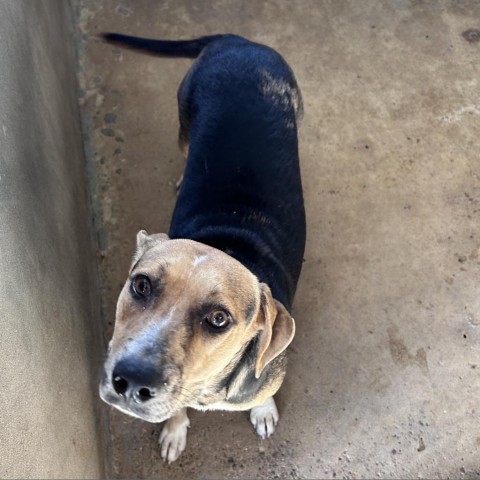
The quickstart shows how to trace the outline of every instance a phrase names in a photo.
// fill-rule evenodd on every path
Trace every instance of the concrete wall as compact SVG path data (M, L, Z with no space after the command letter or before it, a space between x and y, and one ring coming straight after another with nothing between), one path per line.
M98 398L95 389L99 351L95 322L99 322L96 294L94 254L91 245L89 212L87 206L84 163L76 99L75 58L71 35L72 29L68 1L1 0L0 5L0 368L0 477L74 478L103 476L103 459Z

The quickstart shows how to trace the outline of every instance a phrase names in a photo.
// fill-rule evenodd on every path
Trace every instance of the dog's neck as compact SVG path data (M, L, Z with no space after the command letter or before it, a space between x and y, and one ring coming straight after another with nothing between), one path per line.
M258 404L258 398L263 398L262 394L266 387L270 393L272 390L272 383L278 384L277 390L282 383L284 375L279 375L278 372L285 372L286 355L282 354L276 358L264 368L259 378L255 378L255 368L258 352L258 344L259 336L257 335L243 348L239 354L225 370L222 380L214 387L215 393L209 391L207 396L209 402L193 406L193 408L204 410L215 410L220 409L233 411L250 409Z

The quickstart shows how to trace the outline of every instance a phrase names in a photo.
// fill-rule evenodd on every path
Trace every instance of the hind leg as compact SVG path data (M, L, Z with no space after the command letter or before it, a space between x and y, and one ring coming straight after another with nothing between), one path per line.
M179 148L185 159L189 158L188 157L189 144L188 141L188 134L182 124L180 126L179 130L178 141ZM184 174L182 173L180 177L175 184L177 195L179 194L180 190L183 180ZM179 121L181 122L181 117Z
M183 125L181 124L179 129L178 140L179 149L187 160L189 147L188 133Z
M191 120L192 122L191 114L190 101L192 93L192 75L196 68L196 60L182 81L177 92L178 110L180 128L179 126L178 142L180 150L186 159L188 157L190 130Z
M195 63L194 63L180 85L177 93L179 120L180 126L178 136L178 142L179 148L185 159L188 159L189 145L189 136L191 120L189 99L191 94L191 74L195 67ZM183 172L182 174L176 183L176 188L177 194L179 193L183 179Z
M189 144L188 141L188 134L182 124L181 124L179 129L178 142L179 148L185 159L189 158L188 157ZM184 174L182 173L179 179L175 183L177 194L179 193L183 180ZM180 121L181 122L181 118Z

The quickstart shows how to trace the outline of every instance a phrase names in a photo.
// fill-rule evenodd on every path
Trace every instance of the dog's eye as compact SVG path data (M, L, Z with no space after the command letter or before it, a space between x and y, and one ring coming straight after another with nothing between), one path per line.
M204 320L212 327L216 329L222 329L229 325L230 321L230 317L227 313L223 311L218 310L210 313Z
M135 295L145 298L151 295L152 288L150 280L147 276L143 275L138 275L133 279L132 284L132 289Z

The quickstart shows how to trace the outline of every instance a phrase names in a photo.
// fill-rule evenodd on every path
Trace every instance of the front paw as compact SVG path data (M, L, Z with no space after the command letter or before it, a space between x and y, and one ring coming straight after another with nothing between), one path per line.
M273 397L269 397L262 405L252 408L250 412L250 420L258 435L263 439L272 435L279 419L278 411Z
M167 461L169 464L177 459L186 447L187 434L187 430L190 424L188 417L186 413L186 408L165 422L159 439L159 443L161 447L161 455L164 461Z

